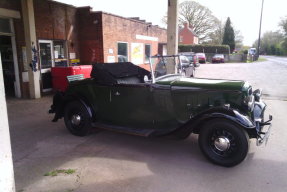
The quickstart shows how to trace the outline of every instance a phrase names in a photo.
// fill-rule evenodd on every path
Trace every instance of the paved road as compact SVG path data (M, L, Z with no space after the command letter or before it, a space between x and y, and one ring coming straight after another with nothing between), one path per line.
M201 65L197 71L196 76L202 78L214 78L233 79L246 80L253 85L254 88L263 88L264 97L270 98L283 99L281 100L287 99L287 57L278 57L266 56L264 57L269 60L264 62L244 63L239 63L217 64L205 64Z
M283 57L271 56L260 56L267 59L272 62L282 64L287 65L287 57Z
M212 164L204 158L199 149L196 136L192 136L184 141L180 141L164 138L145 138L104 131L85 137L73 137L65 128L62 120L55 124L50 121L52 117L46 113L51 103L51 97L47 97L37 100L8 100L9 121L10 126L17 192L105 192L109 191L118 192L181 192L193 191L200 192L275 192L285 192L287 188L287 126L286 119L287 109L286 92L287 68L284 63L272 61L244 64L212 64L202 65L197 71L197 75L201 77L207 77L233 79L246 79L257 87L263 87L268 95L265 96L268 107L267 113L272 113L274 117L273 131L267 146L256 147L254 140L250 145L250 151L245 161L233 168L224 168ZM75 169L76 173L69 175L60 174L54 177L44 177L45 173L57 169Z

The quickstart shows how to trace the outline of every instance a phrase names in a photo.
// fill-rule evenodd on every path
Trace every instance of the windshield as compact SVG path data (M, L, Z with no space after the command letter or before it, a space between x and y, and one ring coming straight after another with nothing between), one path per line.
M174 75L181 72L182 66L182 61L187 62L188 62L188 59L184 56L175 55L171 56L154 56L150 57L150 69L151 67L152 78L153 82L155 82L159 79L161 79L160 77L168 75Z

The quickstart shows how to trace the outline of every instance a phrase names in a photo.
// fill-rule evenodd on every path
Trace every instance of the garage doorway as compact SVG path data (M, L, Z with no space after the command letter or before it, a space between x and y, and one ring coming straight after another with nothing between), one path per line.
M13 56L12 45L11 41L11 37L7 36L0 36L0 48L2 63L3 74L5 90L5 95L8 97L15 97L15 88L14 84L15 80L15 74Z
M17 55L15 38L13 24L13 19L7 18L1 18L0 16L0 48L2 64L4 81L5 91L6 98L13 97L15 97L20 98L21 96L20 84L19 73Z
M53 42L50 40L39 40L40 56L40 62L41 74L42 88L42 92L47 92L52 91L52 81L51 68L55 66L54 61L53 46Z

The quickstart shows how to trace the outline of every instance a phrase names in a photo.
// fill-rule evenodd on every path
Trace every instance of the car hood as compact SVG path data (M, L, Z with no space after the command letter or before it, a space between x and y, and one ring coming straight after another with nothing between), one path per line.
M181 78L174 79L173 81L169 81L163 82L165 81L156 82L159 84L163 84L167 85L168 84L174 89L178 88L181 89L197 88L202 89L230 90L234 90L241 91L246 89L249 88L249 84L247 82L239 80L232 80L212 79L192 78L179 77Z

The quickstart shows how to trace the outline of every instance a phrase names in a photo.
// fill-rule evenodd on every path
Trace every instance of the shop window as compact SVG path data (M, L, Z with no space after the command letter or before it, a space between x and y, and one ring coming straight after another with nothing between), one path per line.
M67 58L66 54L65 41L53 41L54 51L55 66L67 66Z
M118 62L127 62L128 60L128 45L127 43L119 42L118 42L118 52L117 56L118 58Z
M145 63L148 63L149 62L149 58L151 55L151 45L147 44L145 44Z
M11 30L10 24L10 20L5 18L0 18L0 32L5 33L12 33Z

